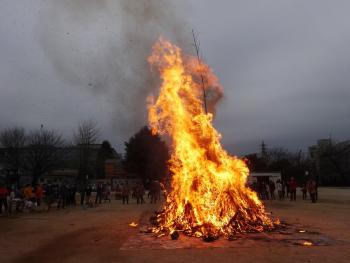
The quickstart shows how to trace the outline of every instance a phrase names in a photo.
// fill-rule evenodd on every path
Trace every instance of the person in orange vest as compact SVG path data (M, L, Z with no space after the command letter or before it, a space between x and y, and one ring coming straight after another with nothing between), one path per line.
M26 200L30 201L35 202L35 193L33 191L33 187L29 184L28 183L24 189L24 195Z

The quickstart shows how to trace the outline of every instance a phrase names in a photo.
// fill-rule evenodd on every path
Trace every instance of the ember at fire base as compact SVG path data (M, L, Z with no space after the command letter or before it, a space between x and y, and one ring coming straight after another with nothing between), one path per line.
M149 232L146 225L141 226L140 231L136 236L131 236L121 248L121 250L165 249L202 248L234 248L257 247L266 246L266 242L271 246L288 246L303 247L326 246L341 245L345 242L338 240L336 240L319 232L313 230L308 227L302 226L298 224L293 224L293 225L282 222L272 231L256 233L247 233L237 234L227 239L222 238L214 240L216 242L203 242L201 239L189 237L189 236L180 234L175 240L167 236L156 237ZM145 217L143 220L144 224L148 223ZM301 228L305 231L300 232Z
M174 240L179 238L178 237L174 238L172 237L173 233L182 234L189 236L200 238L207 242L216 241L221 235L229 240L235 240L239 234L252 233L258 233L266 231L271 231L276 229L276 226L279 226L279 222L280 221L276 220L274 225L264 225L263 221L250 222L241 218L237 216L233 217L229 224L218 231L216 230L215 226L207 224L201 225L192 225L187 228L182 228L182 225L175 222L172 228L177 230L170 232L169 228L163 227L165 213L163 212L151 217L150 220L151 224L155 227L149 227L149 232L153 233L157 236L170 235Z

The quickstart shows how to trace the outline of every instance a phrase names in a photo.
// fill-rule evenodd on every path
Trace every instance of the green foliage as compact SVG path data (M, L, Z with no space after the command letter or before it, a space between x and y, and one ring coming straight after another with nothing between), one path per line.
M105 162L108 158L109 159L115 158L114 154L113 149L108 141L103 141L101 147L98 152L97 154L96 165L96 174L97 178L105 178Z
M320 180L323 185L331 185L335 186L344 185L350 185L350 142L346 141L341 143L336 143L330 140L330 143L323 147L319 147L318 152L318 168L319 172Z
M167 175L168 173L167 161L169 160L169 155L168 148L165 142L157 135L153 135L149 128L145 126L125 143L125 148L126 154L124 162L125 167L127 171L137 174L144 179L160 179Z
M14 173L11 173L7 179L9 184L16 183L19 187L20 179L20 171L23 167L24 157L24 153L23 149L25 145L26 141L26 134L24 128L16 127L12 127L14 128L10 128L3 130L0 134L0 145L4 148L5 152L4 156L6 168Z

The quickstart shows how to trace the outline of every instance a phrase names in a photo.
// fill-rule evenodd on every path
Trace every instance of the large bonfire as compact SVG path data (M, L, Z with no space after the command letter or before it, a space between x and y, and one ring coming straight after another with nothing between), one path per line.
M207 65L198 61L195 57L184 55L181 49L161 37L154 45L152 54L148 60L151 65L159 70L161 81L159 97L149 97L149 123L153 132L170 137L171 146L171 155L169 166L172 176L171 189L168 195L162 211L157 214L153 231L157 236L181 232L187 235L212 239L222 236L229 238L237 233L258 232L271 229L276 225L266 213L263 205L255 193L246 186L247 177L249 172L248 168L244 161L234 156L230 156L222 147L220 143L221 136L212 124L216 104L222 96L222 89L216 77ZM209 112L207 113L203 106L203 93L205 89Z

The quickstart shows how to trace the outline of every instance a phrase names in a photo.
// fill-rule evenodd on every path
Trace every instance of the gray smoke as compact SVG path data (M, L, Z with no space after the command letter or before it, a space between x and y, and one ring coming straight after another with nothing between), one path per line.
M186 25L185 17L187 17L189 8L183 1L176 1L176 8L172 0L77 0L52 0L43 4L39 18L38 29L39 41L45 53L60 76L74 88L80 88L83 92L89 91L105 97L115 108L112 121L120 136L128 136L146 123L147 114L146 107L146 98L157 86L152 77L147 62L147 58L150 54L152 45L161 35L181 45L191 46L191 28Z

